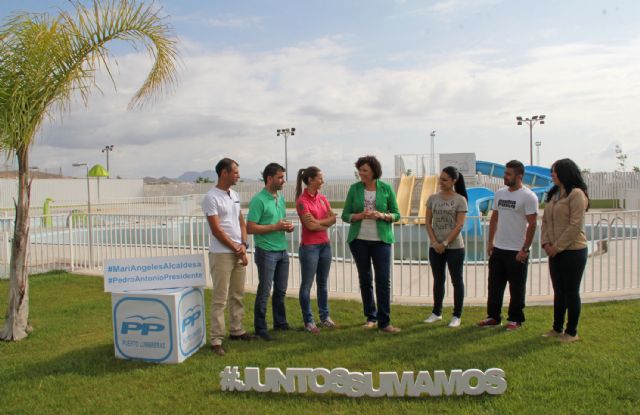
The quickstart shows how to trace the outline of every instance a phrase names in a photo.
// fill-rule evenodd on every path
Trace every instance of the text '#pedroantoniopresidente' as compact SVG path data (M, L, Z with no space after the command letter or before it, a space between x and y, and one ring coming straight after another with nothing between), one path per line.
M146 276L117 277L110 277L107 279L110 285L111 284L138 283L145 282L163 281L178 280L184 280L199 279L203 278L203 274L200 271L195 273L169 274Z

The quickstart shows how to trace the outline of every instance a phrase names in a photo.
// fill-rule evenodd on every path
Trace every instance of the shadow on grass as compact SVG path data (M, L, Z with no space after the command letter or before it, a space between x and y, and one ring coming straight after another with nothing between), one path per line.
M13 370L6 370L0 371L0 385L7 385L13 381L21 381L25 379L36 379L69 374L88 377L99 377L111 374L124 374L132 371L147 370L154 370L160 366L144 362L119 360L114 357L114 344L102 344L74 350L62 354L58 354L53 358L27 363Z
M382 403L397 402L412 403L423 405L429 400L435 404L450 401L462 402L467 401L481 401L496 398L492 396L451 395L436 396L422 395L418 397L404 396L389 396L373 397L369 396L351 397L333 392L328 392L323 394L319 394L312 392L298 393L274 392L258 392L254 391L238 392L232 392L216 390L211 393L210 397L216 399L224 398L229 402L245 400L252 400L259 399L270 405L286 406L296 405L296 399L299 404L308 405L335 405L341 408L341 411L350 406L355 407L370 407L372 404L376 406ZM378 387L377 382L374 387Z
M267 343L262 341L231 345L230 353L223 357L208 362L218 371L229 365L238 366L279 367L283 370L288 367L322 367L329 368L344 367L350 370L361 371L415 370L486 369L490 367L513 367L514 363L528 355L542 353L550 347L560 346L557 342L542 339L536 329L507 332L502 328L484 329L473 326L450 329L443 325L437 327L416 323L412 325L405 325L401 333L394 335L384 334L374 330L364 330L358 326L354 328L348 326L335 330L323 330L321 335L315 336L294 330L278 334L275 341ZM210 352L201 350L198 354L202 359Z

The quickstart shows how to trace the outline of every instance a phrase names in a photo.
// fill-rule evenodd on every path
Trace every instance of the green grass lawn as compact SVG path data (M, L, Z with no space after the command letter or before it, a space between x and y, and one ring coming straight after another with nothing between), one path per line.
M31 278L31 320L35 330L27 340L9 343L0 342L0 405L3 413L217 413L230 411L235 414L330 414L461 413L477 414L534 413L638 413L640 401L640 325L637 321L640 301L610 302L584 305L580 331L583 341L572 344L562 344L539 337L551 327L551 307L531 307L526 310L528 321L520 331L510 333L500 329L478 329L472 324L484 316L482 308L464 309L463 324L459 329L448 329L445 323L428 326L420 322L431 311L425 307L393 306L392 316L394 324L404 329L399 335L386 335L359 328L363 320L360 302L331 301L332 316L343 328L314 336L300 331L300 310L296 298L288 299L287 308L294 330L277 335L274 342L227 342L228 352L223 358L213 355L206 346L182 364L163 365L114 359L110 295L103 292L102 278L51 273ZM508 388L504 395L403 398L350 398L330 393L325 395L221 392L218 372L228 365L267 367L324 367L329 369L343 367L353 371L443 370L498 367L505 371ZM246 328L252 327L253 295L246 298ZM6 310L8 281L0 282L0 310ZM451 311L448 307L445 312L447 319Z

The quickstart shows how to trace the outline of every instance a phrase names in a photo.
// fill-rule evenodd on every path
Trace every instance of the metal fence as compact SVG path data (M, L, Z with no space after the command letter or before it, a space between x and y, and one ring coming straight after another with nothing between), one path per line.
M210 237L207 222L203 216L172 215L138 215L100 214L92 215L91 239L89 235L89 221L86 214L75 212L71 214L32 217L30 225L29 254L29 266L32 273L60 270L101 273L104 259L207 253ZM595 298L605 298L640 293L640 211L587 213L586 230L589 241L589 257L582 284L582 293ZM429 241L424 226L417 223L412 216L394 226L396 241L393 247L392 290L395 301L406 303L426 303L432 300L432 275L428 260ZM487 294L487 263L485 248L488 220L483 217L466 219L477 222L473 234L465 233L466 256L464 274L467 302L479 304L485 301ZM357 272L347 244L348 225L339 221L330 231L333 257L329 286L333 295L357 298L359 291ZM527 292L530 300L549 301L552 294L546 257L537 232L529 265ZM10 245L13 229L13 219L0 219L0 278L8 278ZM288 236L291 261L289 292L293 293L300 283L300 271L297 254L300 237L300 224L293 218L297 230ZM258 283L257 270L253 263L248 267L247 289L255 289ZM447 292L447 301L451 301L451 293Z

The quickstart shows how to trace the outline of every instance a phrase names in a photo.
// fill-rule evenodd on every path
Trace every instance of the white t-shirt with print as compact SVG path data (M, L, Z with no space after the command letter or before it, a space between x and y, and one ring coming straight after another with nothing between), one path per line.
M494 246L500 249L515 251L519 251L523 246L528 223L525 216L538 213L538 198L526 185L515 191L509 191L508 187L502 188L496 191L493 204L493 210L498 212L498 219L497 228L494 241Z
M376 220L372 219L363 219L362 221L360 230L358 234L357 239L372 241L379 241L380 239L378 233ZM364 197L364 202L365 210L376 210L376 192L374 189L373 191L365 190Z

